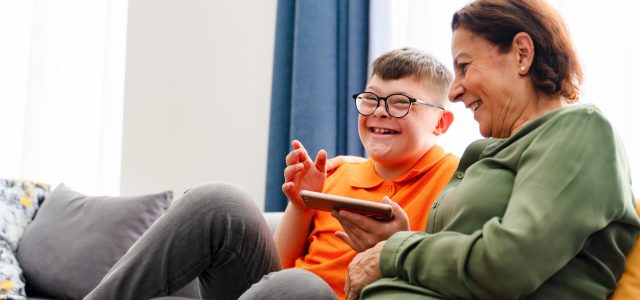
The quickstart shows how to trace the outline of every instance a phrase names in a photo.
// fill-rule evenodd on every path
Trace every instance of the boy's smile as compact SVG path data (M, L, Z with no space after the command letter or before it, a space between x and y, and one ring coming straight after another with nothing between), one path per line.
M385 102L380 102L373 114L369 116L360 115L358 122L359 134L363 145L368 154L375 162L376 169L381 177L385 178L384 169L408 170L435 144L436 138L440 133L436 128L443 113L442 110L415 103L408 114L401 118L392 118L385 109ZM417 80L413 77L408 77L392 80L383 80L374 74L367 85L366 92L371 92L382 97L392 94L400 93L412 97L429 101L433 101L425 83Z
M370 127L370 131L375 134L387 135L392 134L398 134L398 132L394 130L383 128L376 127L372 127L371 129Z
M367 124L369 130L374 136L381 135L394 135L399 134L401 133L401 129L396 126L391 126L394 124L383 124L386 123L390 123L383 121L381 122L377 120L370 120Z

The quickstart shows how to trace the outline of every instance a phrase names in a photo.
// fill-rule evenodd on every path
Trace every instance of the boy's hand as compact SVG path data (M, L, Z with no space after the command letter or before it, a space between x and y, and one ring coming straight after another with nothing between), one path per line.
M323 149L318 152L314 163L309 157L302 144L297 140L292 140L293 149L286 157L286 167L284 171L284 176L285 182L282 186L282 190L292 204L298 209L307 210L302 201L300 194L301 189L307 190L321 192L323 188L326 177L326 171L327 153Z
M408 217L405 211L396 203L387 197L384 197L383 202L387 204L391 205L394 216L393 220L385 221L379 221L369 217L344 210L332 212L332 216L340 222L346 232L338 231L334 234L346 243L354 250L358 252L362 252L376 245L378 242L387 240L390 236L399 231L406 231L410 230Z

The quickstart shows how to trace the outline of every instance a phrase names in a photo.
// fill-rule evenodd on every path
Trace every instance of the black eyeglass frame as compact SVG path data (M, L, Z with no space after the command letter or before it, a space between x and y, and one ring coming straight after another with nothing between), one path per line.
M391 94L385 97L378 96L378 95L372 92L360 92L351 96L354 100L354 104L356 105L356 109L358 113L364 116L369 116L374 114L376 109L379 107L381 100L384 100L384 107L387 113L391 116L395 118L400 118L404 117L410 113L412 106L413 108L413 103L417 103L421 104L438 109L445 110L444 106L419 99L411 97L407 95L400 93ZM408 98L410 102L409 108L404 115L400 116L394 116L390 113L388 105L387 99L393 96L399 96L397 95L403 96ZM358 110L357 101L357 97L362 94L371 94L375 96L377 100L376 108L369 114L364 114Z

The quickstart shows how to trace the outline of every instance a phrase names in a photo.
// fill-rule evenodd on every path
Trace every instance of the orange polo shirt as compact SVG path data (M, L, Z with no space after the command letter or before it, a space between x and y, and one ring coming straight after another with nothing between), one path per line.
M348 163L341 166L328 177L323 192L338 195L377 202L382 202L383 197L387 196L400 205L407 213L409 217L411 230L416 231L424 230L430 209L437 196L449 181L456 169L458 162L458 158L443 151L442 147L434 146L422 157L410 171L393 180L385 180L379 177L374 169L372 159L359 163ZM294 266L311 271L323 278L333 289L340 299L344 299L344 286L349 264L356 254L347 244L334 235L335 231L343 230L339 222L327 212L316 211L313 217L311 231L308 238L308 250L306 255L297 259Z

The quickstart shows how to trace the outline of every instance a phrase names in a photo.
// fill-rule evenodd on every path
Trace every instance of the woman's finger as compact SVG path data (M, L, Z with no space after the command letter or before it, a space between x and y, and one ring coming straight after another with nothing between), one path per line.
M351 227L357 228L365 233L369 233L376 232L380 225L380 222L370 217L366 216L346 210L342 210L338 212L341 219L349 223Z
M341 219L337 212L332 213L341 224L345 232L336 235L347 243L352 249L358 252L364 251L370 247L372 234L364 231L362 229L346 220L341 220Z
M363 251L362 247L354 242L349 236L349 235L342 231L338 231L334 233L334 234L344 242L351 247L354 251L358 252L362 252Z

